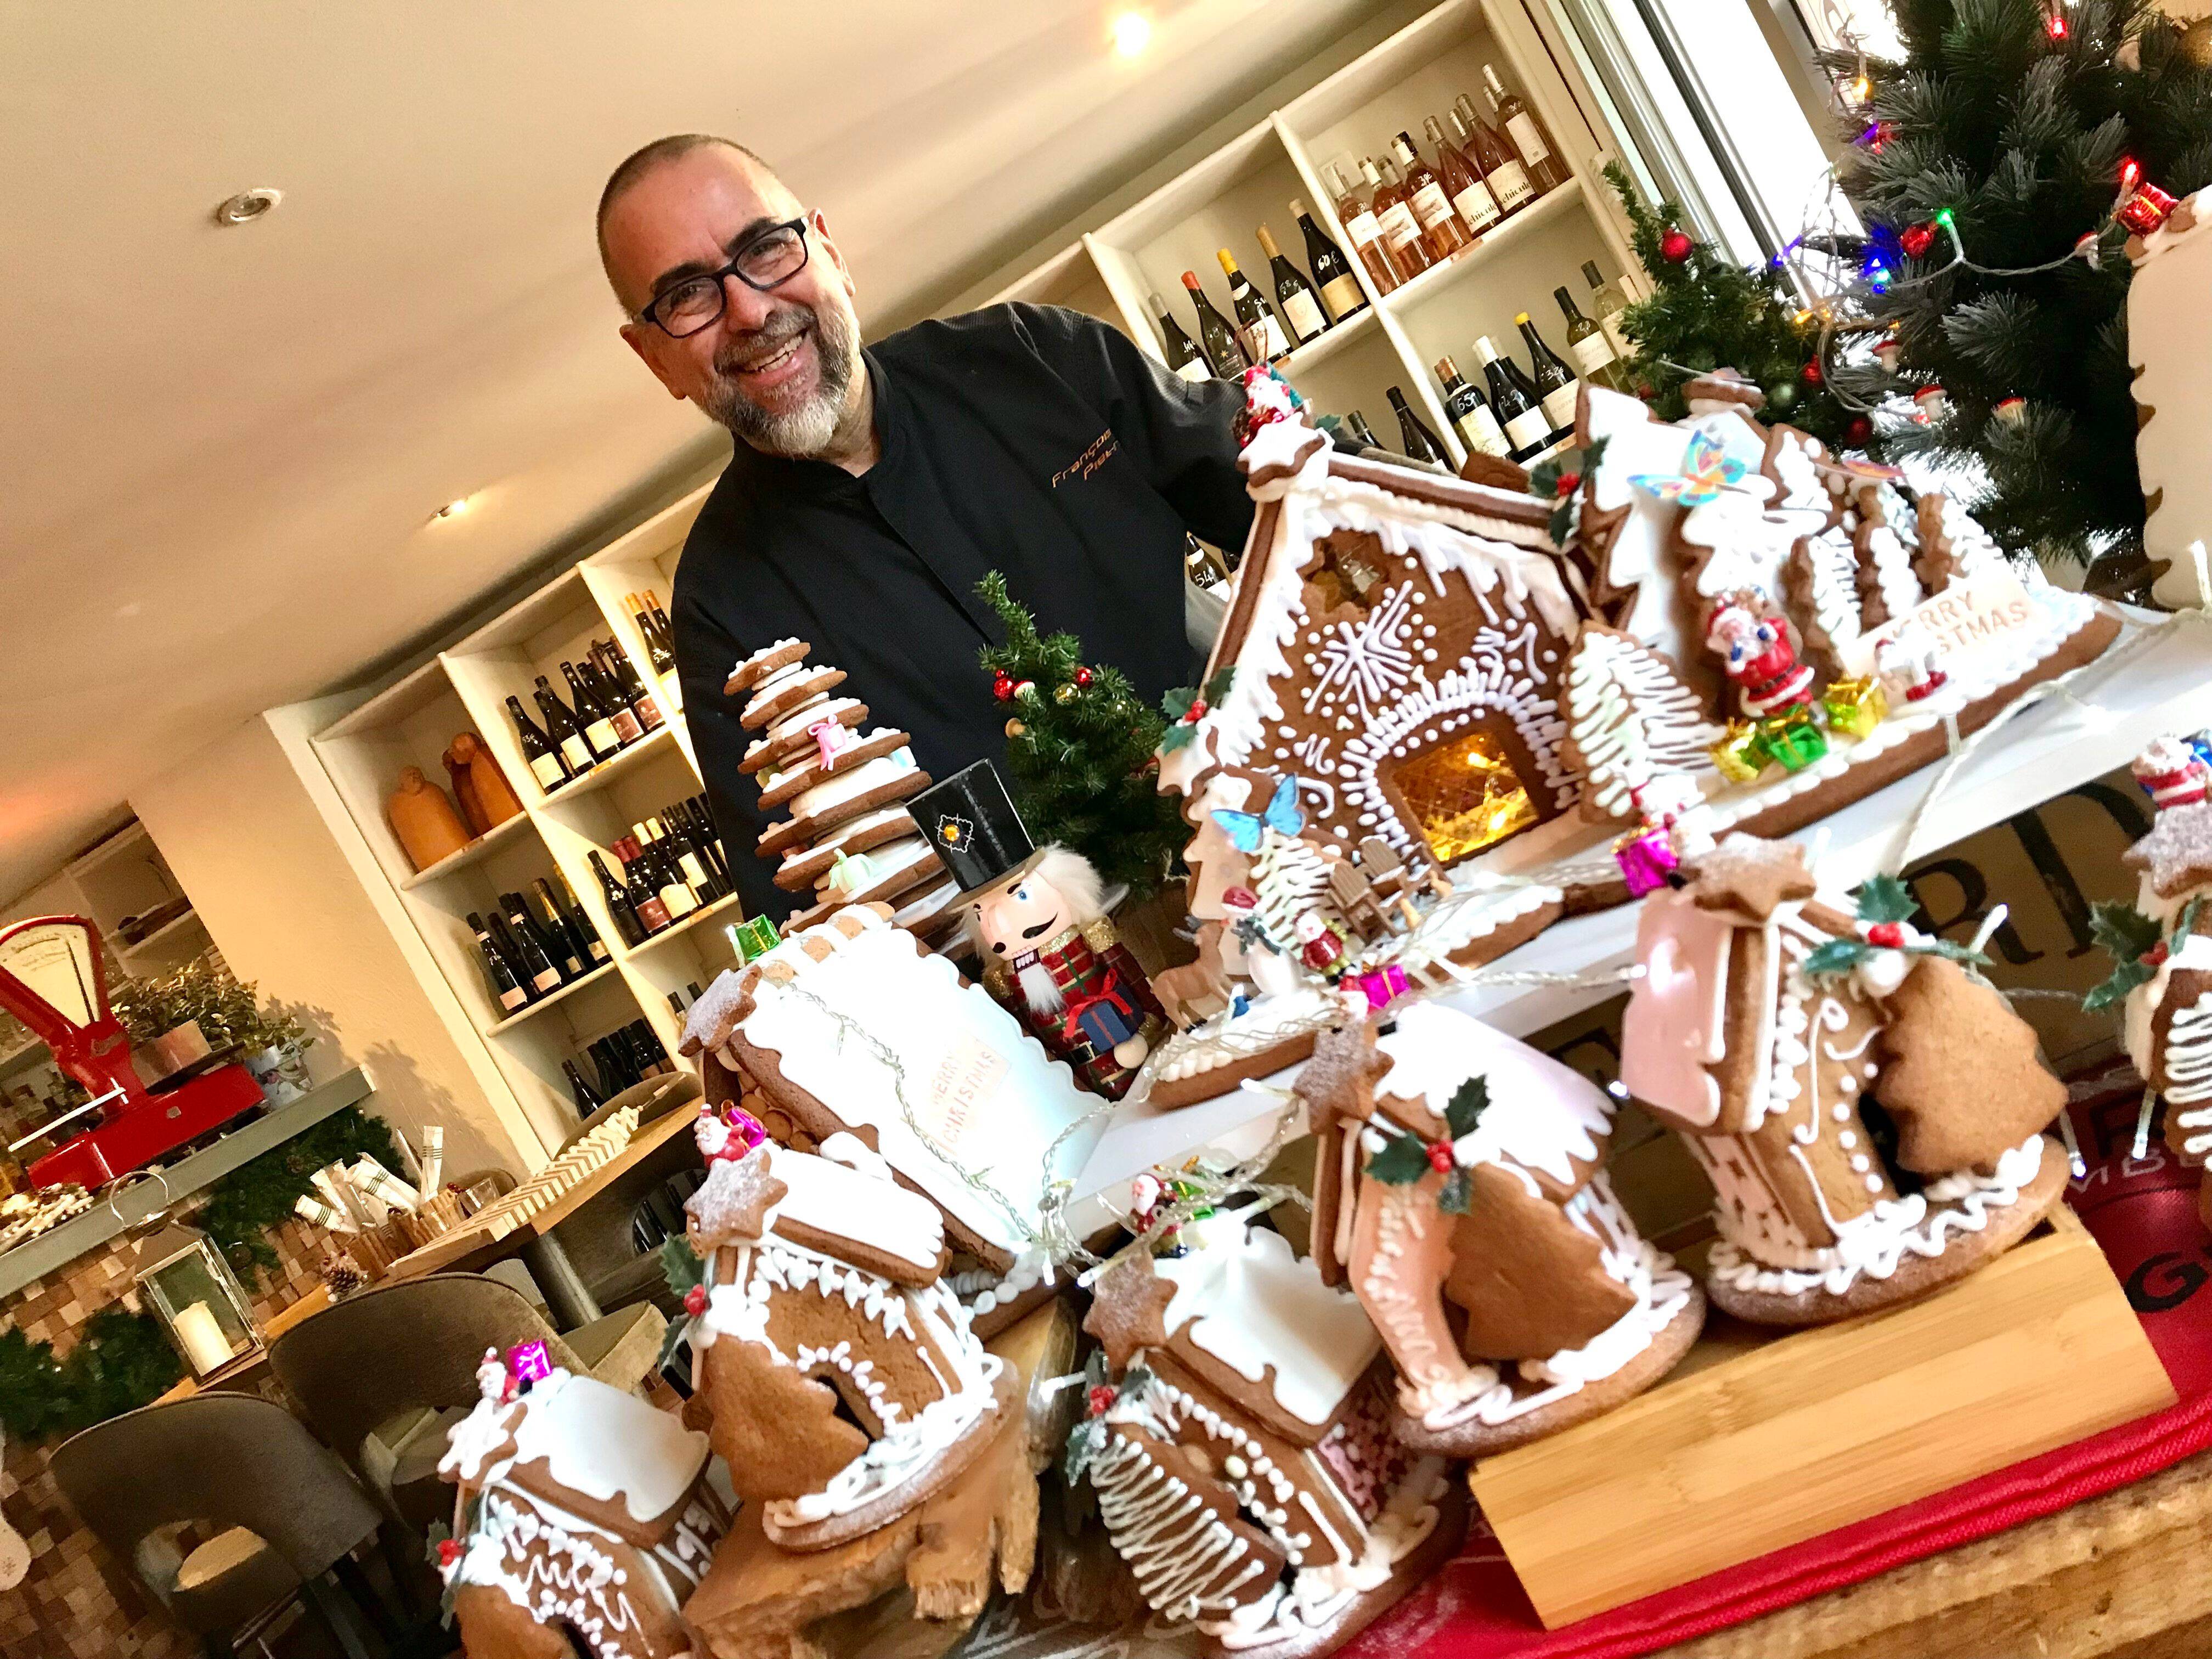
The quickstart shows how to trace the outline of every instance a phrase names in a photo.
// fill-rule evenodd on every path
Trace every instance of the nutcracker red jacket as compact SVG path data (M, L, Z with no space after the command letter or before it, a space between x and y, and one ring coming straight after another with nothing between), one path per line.
M1004 763L1006 707L995 701L976 653L1002 635L975 586L994 568L1046 629L1076 633L1091 660L1114 663L1150 702L1194 672L1182 621L1185 530L1229 550L1242 548L1253 512L1236 466L1232 425L1242 392L1229 382L1187 383L1158 366L1115 328L1069 310L1016 304L911 326L867 348L882 459L859 477L826 463L765 457L740 444L690 532L675 578L672 620L686 721L747 911L782 917L796 902L771 885L773 866L751 850L763 821L754 782L738 767L750 738L722 684L734 664L763 645L793 635L812 643L811 662L847 671L840 692L865 701L873 726L908 731L918 764L939 780L980 757Z

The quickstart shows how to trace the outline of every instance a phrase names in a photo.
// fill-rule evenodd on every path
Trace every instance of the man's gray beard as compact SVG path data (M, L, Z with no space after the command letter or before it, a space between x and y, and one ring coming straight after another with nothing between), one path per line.
M709 416L749 447L769 454L793 459L813 458L829 447L844 412L857 353L857 331L850 313L840 307L808 307L813 321L820 374L817 392L801 408L774 414L754 404L719 367L706 409Z

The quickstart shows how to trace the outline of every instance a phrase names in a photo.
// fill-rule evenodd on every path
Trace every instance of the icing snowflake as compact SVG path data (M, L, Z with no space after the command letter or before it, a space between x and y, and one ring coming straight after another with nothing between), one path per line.
M1306 713L1345 696L1355 703L1363 721L1401 691L1413 676L1414 652L1404 642L1413 629L1410 585L1392 590L1382 605L1358 623L1339 621L1324 637L1317 679L1304 697Z

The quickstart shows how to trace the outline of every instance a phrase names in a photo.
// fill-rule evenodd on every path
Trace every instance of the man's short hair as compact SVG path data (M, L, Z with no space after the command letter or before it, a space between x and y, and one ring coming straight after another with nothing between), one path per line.
M609 265L604 227L612 206L621 196L657 167L704 148L720 147L737 152L774 177L774 169L760 155L738 142L711 134L687 133L660 137L636 149L621 161L610 175L599 198L596 217L596 234L604 270Z

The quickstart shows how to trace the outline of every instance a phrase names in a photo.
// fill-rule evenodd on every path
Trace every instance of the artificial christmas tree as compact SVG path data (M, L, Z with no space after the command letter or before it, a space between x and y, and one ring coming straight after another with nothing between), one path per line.
M978 593L1005 622L1006 643L981 652L981 665L993 675L994 695L1009 708L1007 764L1017 807L1036 843L1063 842L1089 859L1109 886L1125 883L1133 896L1143 897L1158 887L1176 868L1189 831L1175 798L1158 793L1153 752L1165 731L1164 717L1144 702L1117 669L1083 662L1080 640L1065 632L1040 636L1033 615L1009 595L1002 575L994 571L978 586Z
M2002 545L2077 561L2139 551L2145 515L2135 453L2136 424L2124 307L2130 275L2124 240L2157 205L2144 186L2177 197L2212 182L2212 76L2185 48L2183 30L2142 0L1894 0L1892 9L1907 53L1901 63L1837 58L1832 66L1871 94L1853 105L1853 147L1838 175L1888 278L1858 293L1870 319L1888 325L1896 343L1871 365L1830 366L1845 395L1869 404L1914 396L1914 412L1877 416L1882 453L1986 470L1987 487L1967 505Z

